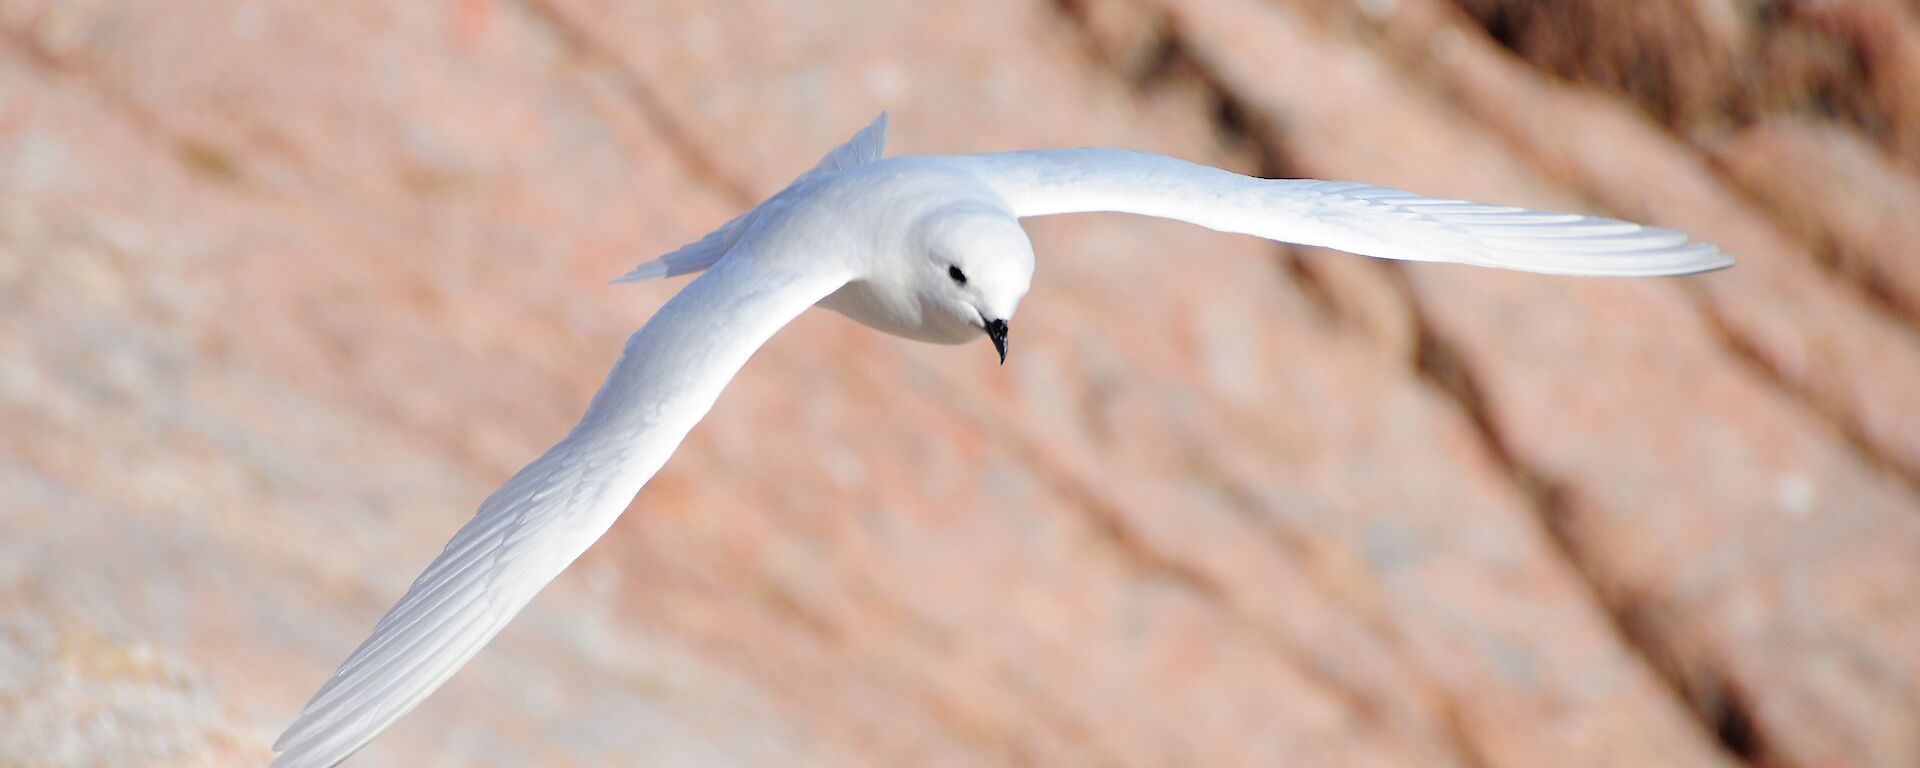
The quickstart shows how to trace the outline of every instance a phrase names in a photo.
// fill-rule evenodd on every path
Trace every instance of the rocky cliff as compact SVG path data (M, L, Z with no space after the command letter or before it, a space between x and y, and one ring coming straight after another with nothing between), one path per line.
M272 737L488 492L568 428L629 334L679 285L607 286L626 267L694 238L776 188L883 108L892 111L896 154L1095 144L1148 149L1255 173L1348 178L1488 201L1607 212L1686 230L1737 255L1737 269L1678 281L1574 280L1370 261L1114 215L1033 222L1040 267L1006 368L983 347L916 346L813 311L760 353L619 524L456 679L357 759L360 765L1008 765L1903 766L1920 752L1920 5L1896 0L1097 0L866 4L793 2L0 0L0 765L260 765Z

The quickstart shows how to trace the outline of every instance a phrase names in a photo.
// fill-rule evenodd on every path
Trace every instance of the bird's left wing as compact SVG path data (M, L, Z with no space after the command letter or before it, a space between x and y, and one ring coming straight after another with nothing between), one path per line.
M1730 266L1733 261L1710 244L1690 240L1682 233L1618 220L1426 197L1395 189L1352 182L1255 178L1155 154L1111 149L1057 149L963 156L950 159L971 169L1021 217L1078 212L1113 211L1176 219L1219 230L1397 260L1451 262L1532 272L1581 275L1645 276L1687 274Z
M612 282L629 283L676 276L705 270L726 255L748 228L756 210L749 209L699 240L637 266ZM846 142L834 148L815 166L795 179L789 187L814 177L878 161L885 150L888 119L887 113L883 112Z
M740 367L779 328L846 282L827 261L782 258L781 263L810 263L820 269L815 275L770 265L747 243L747 250L721 262L678 293L634 336L581 420L568 435L493 493L311 701L275 745L275 768L334 765L364 745L448 679L552 579L603 534L712 404Z

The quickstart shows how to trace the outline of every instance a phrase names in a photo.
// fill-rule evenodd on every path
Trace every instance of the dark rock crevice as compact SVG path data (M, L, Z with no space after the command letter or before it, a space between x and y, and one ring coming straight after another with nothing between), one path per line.
M1339 571L1322 544L1277 520L1258 495L1234 476L1209 452L1193 453L1188 473L1217 489L1237 518L1264 538L1277 557L1293 562L1312 591L1329 605L1340 605L1354 614L1363 630L1377 639L1397 663L1405 664L1414 657L1402 628L1382 609L1383 600L1371 582L1357 582ZM1431 705L1426 708L1437 716L1438 730L1428 735L1447 746L1458 763L1466 768L1481 768L1487 765L1483 746L1479 745L1460 710L1460 703L1444 687L1419 674L1401 674L1394 696ZM1392 708L1389 704L1369 703L1374 710L1384 712Z
M1809 378L1797 377L1768 361L1773 351L1725 316L1705 290L1691 292L1696 311L1716 333L1729 357L1760 373L1760 381L1840 434L1862 462L1900 480L1906 488L1920 494L1920 469L1898 455L1900 449L1875 432L1860 406L1847 402L1848 392ZM1381 57L1414 78L1424 71L1447 71L1430 47L1408 43L1456 29L1475 35L1516 34L1508 11L1522 12L1539 24L1539 16L1594 14L1611 20L1617 10L1573 2L1568 9L1544 10L1510 4L1503 0L1436 0L1437 17L1403 25L1382 27L1398 44L1386 46ZM1566 163L1567 150L1552 143L1555 138L1499 112L1505 107L1462 96L1467 106L1460 114L1487 127L1515 148L1515 155L1600 209L1619 208L1627 198L1607 181ZM1859 297L1873 320L1884 320L1889 330L1912 332L1911 315L1887 299L1888 288L1873 267L1843 266L1821 257L1817 242L1808 244L1817 268L1836 277L1835 285ZM1760 195L1753 181L1728 172L1724 162L1715 162L1704 135L1688 130L1689 123L1677 116L1663 123L1669 136L1705 156L1704 166L1728 191L1748 199ZM1565 54L1596 57L1595 61L1560 61L1530 49L1512 51L1525 66L1547 69L1549 79L1556 68L1619 67L1621 51L1583 51ZM1696 75L1667 73L1648 79L1648 83L1669 83L1658 87L1710 92L1706 86L1672 84ZM1632 97L1634 90L1600 73L1590 87ZM1458 94L1464 89L1457 73L1440 78L1434 87ZM1489 11L1485 19L1477 19L1455 6L1456 2ZM1564 24L1562 18L1526 34L1547 35ZM1679 67L1672 61L1638 60L1637 66ZM1339 18L1353 21L1359 12L1342 4ZM1680 35L1705 35L1696 19ZM1666 111L1698 113L1705 107L1695 104ZM1769 174L1766 183L1780 183Z
M1563 558L1589 590L1594 605L1608 618L1624 647L1634 652L1679 701L1686 702L1701 732L1732 756L1751 765L1768 763L1767 740L1731 677L1711 669L1695 654L1679 647L1673 633L1646 619L1648 598L1622 594L1583 547L1574 525L1575 505L1568 486L1514 454L1495 424L1470 360L1463 358L1458 346L1439 334L1420 308L1417 297L1396 265L1387 265L1413 323L1415 338L1412 364L1418 375L1455 406L1472 426L1490 460L1505 473L1531 507ZM1281 148L1284 126L1250 108L1186 49L1171 21L1163 15L1153 19L1156 29L1119 36L1132 44L1132 52L1094 30L1086 30L1088 53L1138 90L1174 87L1201 89L1213 109L1214 125L1223 145L1254 155L1260 175L1278 178L1298 175ZM1325 315L1336 320L1349 312L1312 264L1283 249L1278 264L1294 285ZM1092 3L1088 0L1059 0L1058 5L1070 21L1083 22ZM1808 396L1775 374L1768 381L1813 408ZM1861 435L1852 434L1848 441L1858 450L1872 450ZM1460 733L1462 750L1471 753L1470 735ZM1724 332L1722 341L1739 345L1739 336ZM1828 414L1837 428L1844 430L1845 419ZM1760 361L1752 350L1734 356Z
M749 187L728 175L694 137L692 130L667 107L647 78L622 58L615 47L596 34L590 26L574 18L559 0L518 0L530 17L539 21L579 59L602 69L614 78L627 102L670 151L690 175L744 211L761 200Z
M1701 728L1730 754L1751 765L1769 764L1765 741L1731 679L1675 643L1672 633L1651 617L1657 613L1651 597L1631 594L1596 566L1596 558L1585 551L1578 521L1578 502L1571 487L1517 454L1505 440L1470 358L1431 321L1400 265L1388 264L1410 308L1417 336L1412 366L1421 379L1455 405L1471 425L1486 454L1524 496L1556 549L1590 592L1591 602L1602 609L1625 647L1633 650L1672 692L1689 705Z
M916 678L914 673L894 664L869 664L865 666L868 680L917 701L931 719L955 741L969 744L984 754L995 754L1009 766L1035 766L1035 761L1021 749L1017 741L997 732L987 732L967 714L959 704ZM777 580L767 580L760 585L758 600L774 617L812 636L823 645L843 650L851 648L854 641L843 632L835 618L826 615Z
M1615 594L1608 577L1581 548L1566 485L1520 459L1506 443L1493 419L1470 361L1428 321L1398 265L1385 265L1414 326L1413 367L1420 377L1453 403L1475 430L1489 459L1507 476L1532 509L1561 555L1588 590L1593 602L1612 623L1616 634L1694 715L1700 729L1733 756L1748 763L1763 764L1767 758L1764 738L1727 676L1701 672L1702 665L1674 645L1670 633L1638 620L1640 601ZM1225 145L1247 148L1258 160L1258 174L1269 177L1299 176L1282 148L1283 127L1250 108L1188 52L1169 20L1163 18L1150 57L1118 57L1095 42L1088 43L1097 60L1108 62L1133 60L1151 63L1118 72L1137 88L1166 87L1167 82L1204 89L1214 109L1215 128ZM1315 266L1283 247L1277 265L1322 315L1337 321L1350 314ZM1060 5L1070 18L1085 12L1086 0L1061 0ZM1474 755L1470 732L1457 728L1461 751Z
M1707 291L1696 287L1692 291L1692 301L1703 321L1702 325L1728 357L1737 361L1765 386L1779 392L1839 437L1842 444L1866 466L1895 481L1916 498L1920 498L1920 467L1909 466L1882 448L1855 415L1842 405L1831 401L1810 390L1778 367L1772 359L1728 319Z
M1779 2L1756 4L1730 19L1717 16L1711 5L1674 4L1643 8L1589 0L1554 4L1522 3L1505 0L1448 0L1464 25L1482 30L1490 40L1529 65L1558 78L1619 97L1640 107L1675 139L1700 151L1721 180L1751 203L1779 218L1801 213L1776 205L1777 189L1796 182L1774 174L1735 174L1719 151L1728 137L1776 120L1813 122L1851 135L1879 150L1889 171L1914 179L1920 172L1920 123L1909 114L1920 103L1913 64L1920 61L1920 22L1892 4ZM1910 328L1920 328L1920 311L1892 290L1882 267L1842 253L1816 233L1794 233L1816 264L1870 303ZM1573 32L1579 28L1641 29L1649 34L1583 36ZM1590 38L1634 41L1630 47L1569 44Z
M1045 763L1025 741L1019 730L1002 724L978 722L960 702L942 694L938 685L929 684L940 659L959 655L966 639L946 631L894 597L893 593L863 575L850 574L835 585L859 611L896 632L863 633L870 637L895 637L918 658L911 664L886 665L902 683L896 688L904 694L920 696L940 716L945 726L992 750L1016 765L1039 765ZM1093 764L1119 766L1133 764L1110 751L1071 707L1057 701L1018 675L994 653L989 655L995 662L983 673L991 678L989 686L1014 693L1008 697L1024 717L1046 732L1063 735L1061 741L1085 752ZM848 650L860 642L837 629L844 622L822 614L795 595L786 593L778 584L767 584L768 597L783 613L800 620L831 646ZM981 654L967 653L968 658L979 659Z
M1285 127L1279 119L1247 104L1189 49L1166 13L1152 15L1149 28L1118 36L1131 43L1115 44L1113 35L1090 28L1088 0L1056 0L1059 9L1077 29L1094 63L1109 68L1139 94L1159 89L1186 89L1206 105L1216 139L1225 151L1251 158L1250 173L1266 178L1299 178L1299 166L1285 152ZM1275 264L1320 317L1335 325L1345 324L1353 318L1319 270L1292 245L1276 245ZM1476 767L1489 764L1449 693L1433 685L1412 681L1445 714L1444 733L1437 734L1459 764ZM1242 516L1267 536L1285 557L1303 554L1302 542L1265 515L1244 509ZM1366 701L1366 695L1319 673L1322 684L1345 692L1350 708L1379 721L1383 706ZM1102 527L1117 544L1137 554L1142 549L1118 520L1118 513L1110 510L1094 517L1107 521ZM1364 619L1368 629L1397 653L1404 654L1399 633L1380 615L1369 613ZM1233 598L1223 587L1195 579L1189 574L1188 583L1206 588L1209 595L1231 607ZM1278 636L1264 629L1260 632L1291 655L1298 655ZM1331 600L1339 599L1327 585L1315 579L1314 586ZM1296 662L1303 670L1312 670L1315 666L1303 659ZM1204 466L1196 472L1214 471Z
M992 678L990 684L1010 693L1009 697L1024 715L1038 724L1036 729L1062 736L1061 741L1072 745L1090 757L1092 764L1122 766L1137 764L1125 755L1116 753L1094 731L1071 705L1059 701L1016 672L997 654L992 654L993 663L987 672ZM849 593L862 608L918 639L931 658L950 657L960 651L963 640L927 621L911 608L900 604L877 585L868 580L857 580L850 585ZM1024 764L1044 765L1047 761L1027 754L1035 750L1018 743L1017 734L1004 733L998 738L1010 750L1027 757Z
M174 160L194 178L224 186L234 186L244 181L244 169L232 153L213 143L175 131L108 80L91 71L82 53L68 54L52 50L29 23L24 25L0 24L0 49L7 49L14 59L53 78L77 84L78 89L106 110L122 119L134 132L156 138L156 146L171 149Z
M1915 334L1920 334L1920 298L1914 295L1911 284L1901 284L1892 271L1900 256L1881 250L1886 245L1863 242L1857 231L1848 233L1830 221L1858 214L1856 200L1821 195L1828 190L1813 184L1814 193L1787 194L1782 189L1808 189L1804 173L1833 173L1853 184L1870 183L1849 172L1859 170L1843 157L1825 156L1822 169L1769 166L1764 158L1755 163L1750 155L1763 154L1746 150L1740 137L1707 145L1702 154L1715 173L1753 209L1765 212L1836 284L1849 287L1877 312ZM1813 219L1805 209L1819 205L1823 219ZM1866 186L1866 190L1890 191L1878 186ZM1872 158L1878 163L1889 163L1883 156ZM1891 175L1884 167L1879 172ZM1818 195L1818 201L1807 199Z
M1122 79L1134 93L1143 95L1162 90L1185 91L1205 109L1216 141L1225 153L1246 158L1250 167L1241 170L1265 178L1292 178L1300 176L1299 166L1284 150L1285 126L1277 119L1249 105L1209 69L1180 36L1168 14L1139 7L1130 8L1129 29L1122 31L1096 29L1095 8L1112 8L1118 5L1100 0L1055 0L1055 4L1071 27L1091 61ZM1276 262L1317 313L1334 324L1342 321L1341 306L1327 282L1310 261L1300 258L1298 247L1276 243Z
M1394 734L1393 724L1384 719L1384 705L1308 658L1256 612L1249 608L1236 592L1205 568L1162 550L1128 522L1120 504L1073 469L1063 465L1005 414L977 408L969 410L969 419L993 433L995 444L1005 446L1052 494L1080 513L1084 535L1137 579L1168 586L1217 611L1228 625L1250 637L1342 709L1355 724L1377 734ZM936 373L928 372L923 383L943 392L945 402L964 406L969 400Z

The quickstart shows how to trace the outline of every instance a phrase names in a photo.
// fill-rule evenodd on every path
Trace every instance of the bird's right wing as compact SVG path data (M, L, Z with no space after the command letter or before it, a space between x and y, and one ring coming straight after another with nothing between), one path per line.
M969 168L1005 200L1015 215L1022 217L1078 212L1113 211L1176 219L1218 230L1329 248L1386 259L1447 262L1553 274L1635 276L1688 274L1730 266L1734 262L1710 244L1692 241L1680 232L1609 219L1427 197L1400 190L1354 182L1255 178L1155 154L1111 149L1056 149L951 157Z
M818 274L798 273L760 258L753 239L740 245L745 251L706 272L675 296L634 336L577 426L553 448L520 471L488 499L317 694L275 744L275 768L332 766L353 753L428 696L491 639L533 596L604 533L712 404L740 367L779 328L845 283L845 275L831 274L832 260L778 259L782 263L814 265Z

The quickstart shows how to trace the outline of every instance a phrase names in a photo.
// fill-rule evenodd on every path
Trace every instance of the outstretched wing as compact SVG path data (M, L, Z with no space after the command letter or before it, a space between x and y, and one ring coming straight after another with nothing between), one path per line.
M629 340L624 352L577 426L548 452L524 468L484 502L473 519L460 530L275 743L275 768L332 766L356 751L441 685L507 623L531 598L608 529L641 487L657 471L752 353L791 319L844 284L845 275L799 273L766 265L765 258L733 258L690 283Z
M1396 189L1339 181L1260 179L1150 153L1105 149L1065 149L1000 153L953 158L968 165L1022 217L1078 212L1113 211L1176 219L1218 230L1396 260L1450 262L1533 272L1576 275L1645 276L1687 274L1730 266L1734 261L1710 244L1692 241L1680 232L1609 219L1424 197Z
M693 243L640 265L612 282L628 283L675 276L696 272L709 268L730 250L745 231L755 210L749 210ZM816 166L797 178L794 183L817 175L878 161L884 152L888 119L887 113L883 112L846 142L830 151Z

